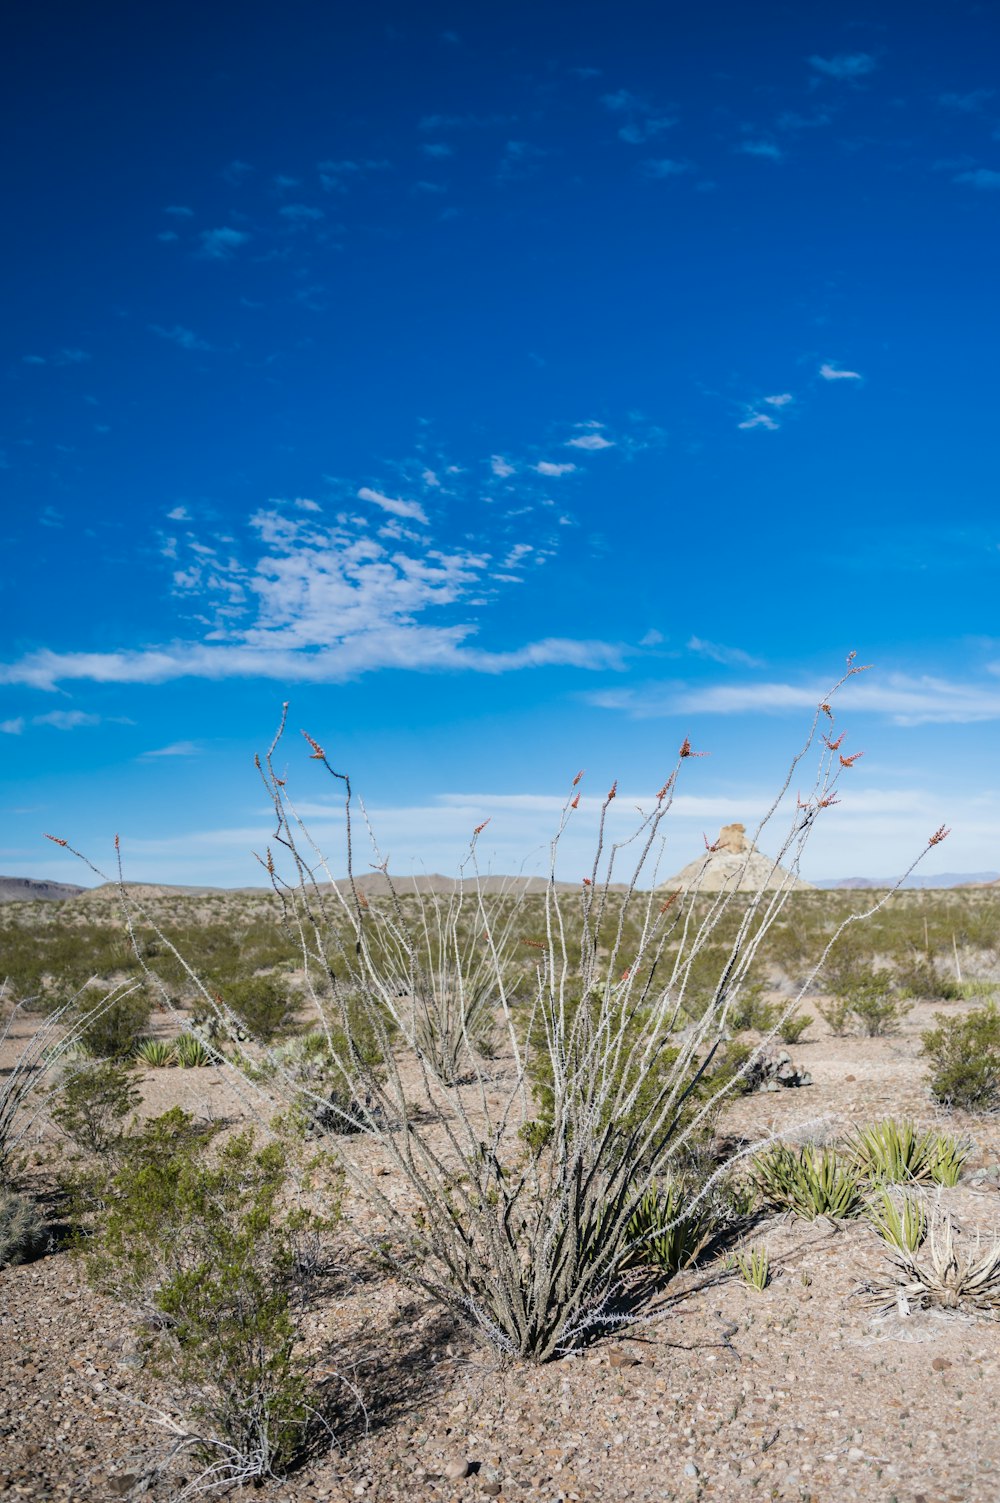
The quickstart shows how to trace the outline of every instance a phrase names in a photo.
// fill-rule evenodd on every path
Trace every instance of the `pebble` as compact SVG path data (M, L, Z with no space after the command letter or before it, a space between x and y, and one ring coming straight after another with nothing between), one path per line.
M455 1457L446 1462L444 1468L444 1476L451 1481L461 1480L471 1475L472 1465L468 1459Z
M699 1476L699 1468L692 1462L687 1462L684 1467L684 1475L688 1477L695 1478Z

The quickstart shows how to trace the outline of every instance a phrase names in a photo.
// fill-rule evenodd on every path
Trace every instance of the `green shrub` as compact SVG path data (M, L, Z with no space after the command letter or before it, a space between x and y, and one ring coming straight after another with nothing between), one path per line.
M28 1197L0 1188L0 1268L26 1263L41 1255L47 1245L48 1237L45 1221L36 1203Z
M811 1015L794 1013L780 1022L777 1028L777 1034L783 1043L791 1045L796 1044L802 1040L807 1030L814 1020Z
M851 1023L851 1010L847 1001L840 997L832 999L828 1004L818 1004L817 1009L823 1017L833 1036L842 1037L846 1035Z
M849 1011L859 1032L867 1037L886 1036L897 1032L902 1018L910 1011L912 1004L898 1000L891 993L892 978L887 970L873 970L868 976L855 982L845 997Z
M898 1202L892 1196L887 1188L882 1187L877 1200L869 1203L866 1209L867 1217L882 1239L901 1252L914 1252L922 1243L926 1234L927 1222L922 1203L904 1194Z
M212 1150L208 1136L189 1115L176 1109L146 1124L123 1144L119 1163L104 1185L105 1219L86 1250L87 1271L97 1286L140 1308L154 1308L161 1317L149 1351L154 1369L190 1399L191 1431L217 1486L225 1479L247 1481L284 1474L304 1452L312 1423L307 1367L298 1352L293 1296L301 1275L298 1241L311 1218L304 1212L283 1216L280 1200L289 1180L288 1151L278 1141L259 1148L249 1130Z
M280 1035L294 1031L297 1025L298 996L283 976L264 975L231 982L223 990L223 999L236 1015L250 1036L266 1044Z
M764 986L762 982L756 981L745 986L731 1007L728 1016L729 1027L735 1032L750 1030L766 1033L771 1030L779 1014L779 1008L773 1004L766 1003L763 998Z
M963 1020L936 1015L938 1027L921 1034L923 1052L931 1061L930 1089L935 1099L945 1106L976 1112L989 1112L1000 1109L1000 1016L995 1005L973 1010Z
M960 983L942 977L932 962L924 957L909 957L896 968L896 981L904 996L921 999L948 1001L960 1000L963 996L963 989Z
M81 1032L81 1043L87 1054L100 1059L122 1059L133 1053L139 1036L148 1024L152 1009L150 1000L144 991L137 990L119 998L102 1010Z
M861 1175L855 1166L843 1163L835 1150L806 1145L797 1150L783 1143L778 1143L753 1159L754 1179L763 1198L770 1203L792 1211L810 1221L822 1215L837 1219L853 1217L860 1213L863 1203Z
M113 1060L104 1060L74 1069L59 1085L56 1103L51 1110L51 1118L76 1146L96 1154L108 1153L122 1138L124 1121L138 1106L141 1096L129 1066Z

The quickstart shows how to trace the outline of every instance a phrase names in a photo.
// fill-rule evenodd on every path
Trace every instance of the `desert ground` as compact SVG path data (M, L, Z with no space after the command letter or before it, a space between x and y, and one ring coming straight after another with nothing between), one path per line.
M651 1288L634 1321L544 1365L505 1359L451 1314L377 1265L371 1254L373 1208L349 1183L325 1264L295 1312L313 1382L334 1396L330 1438L285 1478L227 1492L292 1500L594 1500L764 1499L904 1503L990 1503L1000 1496L1000 1323L985 1310L873 1304L870 1286L892 1269L891 1251L866 1216L808 1219L759 1203L728 1240ZM62 1183L67 1141L44 1111L33 1124L18 1187L46 1206L52 1229L45 1254L0 1271L0 1492L14 1499L179 1498L200 1468L179 1442L186 1432L183 1395L148 1364L142 1327L131 1310L93 1287L68 1235ZM924 936L938 977L962 974L961 994L950 998L912 996L889 1035L834 1034L820 1011L835 995L821 975L799 1006L813 1021L787 1052L812 1083L730 1097L712 1128L719 1153L779 1134L791 1143L847 1143L858 1128L889 1116L948 1133L968 1147L959 1183L916 1190L929 1214L948 1213L962 1247L1000 1236L1000 1118L942 1107L931 1095L920 1035L944 1015L950 1028L985 1001L1000 978L1000 892L907 894L895 899L908 935ZM263 1110L225 1066L159 1069L135 1064L142 1119L178 1106L233 1131ZM87 938L116 923L113 893L58 902L4 904L0 939L15 970L32 944ZM144 900L161 925L254 927L255 898L152 893ZM44 1019L39 1009L16 1012L0 1055L1 1084ZM329 1143L380 1183L392 1179L377 1145L358 1133ZM742 1276L732 1253L766 1248L771 1276L762 1290ZM766 996L781 1002L796 982L796 962L784 955L769 965ZM168 1039L178 1031L178 1014L159 1009L148 1020L146 1036ZM889 930L876 928L863 959L892 966ZM501 1048L482 1067L491 1090L500 1090L510 1062ZM820 894L810 900L814 915L863 898ZM57 972L37 971L36 986L59 989Z

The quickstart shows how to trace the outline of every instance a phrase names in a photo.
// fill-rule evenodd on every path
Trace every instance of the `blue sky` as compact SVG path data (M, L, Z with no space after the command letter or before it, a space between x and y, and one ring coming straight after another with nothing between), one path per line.
M859 760L809 851L805 875L887 874L902 868L942 819L953 828L936 869L1000 868L997 364L1000 179L1000 22L993 7L599 3L438 6L24 7L13 20L2 109L19 148L5 160L0 434L3 639L0 655L1 871L73 880L76 869L40 832L65 835L105 863L116 830L135 879L251 883L267 823L251 755L268 742L283 701L363 791L396 869L454 870L474 824L492 815L482 852L499 870L539 864L567 783L581 766L592 798L619 779L621 817L661 784L685 735L712 755L688 765L665 868L681 867L724 819L753 820L776 785L814 704L853 648L876 669L849 685L838 721ZM290 736L290 785L332 842L331 789ZM565 851L570 876L589 844L588 803Z

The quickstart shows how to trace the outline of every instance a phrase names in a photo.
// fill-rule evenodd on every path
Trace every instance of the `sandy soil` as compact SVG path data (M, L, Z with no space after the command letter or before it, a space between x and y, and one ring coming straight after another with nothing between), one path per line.
M350 1226L371 1214L350 1196L341 1262L321 1284L303 1317L306 1344L332 1387L347 1377L366 1405L345 1427L337 1446L264 1495L289 1500L393 1499L678 1500L748 1498L925 1503L994 1503L1000 1496L1000 1323L956 1314L874 1315L859 1290L887 1266L886 1249L868 1223L809 1223L774 1215L758 1225L751 1238L769 1251L774 1281L760 1293L716 1261L674 1279L642 1324L575 1357L539 1368L501 1367L489 1352L408 1290L376 1274L350 1239ZM140 1347L119 1310L89 1290L70 1254L60 1253L0 1274L0 1492L15 1498L101 1500L130 1495L174 1499L184 1486L185 1462L166 1464L172 1438L155 1422L170 1404L144 1368ZM1000 1229L1000 1122L939 1113L927 1097L918 1036L939 1010L959 1016L965 1005L916 1005L895 1039L832 1038L820 1019L791 1054L814 1075L812 1087L742 1098L727 1113L726 1131L752 1138L791 1128L822 1139L892 1112L969 1137L975 1145L960 1186L939 1195L962 1233ZM144 1110L154 1114L177 1102L210 1117L240 1118L247 1106L213 1070L147 1072Z

